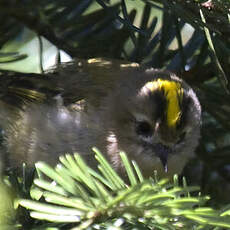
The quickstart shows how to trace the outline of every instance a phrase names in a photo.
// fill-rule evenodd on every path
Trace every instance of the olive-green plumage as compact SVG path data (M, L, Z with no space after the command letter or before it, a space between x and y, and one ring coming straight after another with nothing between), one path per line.
M117 171L121 173L123 171L118 153L120 151L125 151L130 159L137 161L145 176L152 175L154 170L158 170L159 174L170 175L174 173L180 173L188 159L192 157L200 136L200 122L201 110L199 102L193 90L183 81L170 72L153 69L147 69L136 64L123 62L117 60L95 59L82 60L60 65L46 73L46 76L23 76L15 77L2 75L1 82L6 78L4 89L0 89L0 124L4 132L4 139L1 153L5 166L19 166L23 161L32 164L39 160L53 164L57 163L59 156L65 153L79 152L91 166L95 166L95 162L91 148L95 146L101 150L111 162Z

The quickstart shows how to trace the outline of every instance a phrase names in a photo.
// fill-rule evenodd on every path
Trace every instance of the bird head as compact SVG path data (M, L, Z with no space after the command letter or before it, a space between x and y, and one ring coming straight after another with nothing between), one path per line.
M152 69L148 70L143 70L133 73L127 73L123 78L124 80L118 85L110 99L106 102L110 104L111 109L107 115L109 118L108 133L108 151L115 167L120 167L120 162L115 152L120 151L125 151L130 158L136 161L146 175L152 174L155 169L161 173L168 174L180 173L188 159L192 157L200 136L201 108L198 100L192 88L183 81L170 72L159 70ZM132 81L130 78L131 74L136 74Z

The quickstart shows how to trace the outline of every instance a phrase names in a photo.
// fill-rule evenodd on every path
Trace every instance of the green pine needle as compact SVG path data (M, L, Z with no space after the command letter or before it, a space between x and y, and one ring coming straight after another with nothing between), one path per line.
M68 229L92 229L96 226L114 226L113 222L121 217L124 223L117 229L126 229L121 226L129 224L133 225L138 229L215 229L210 227L226 228L230 228L229 210L221 211L217 211L209 207L203 207L204 203L210 198L199 196L193 196L191 192L198 191L199 187L189 186L183 178L183 187L179 186L178 177L174 176L174 183L172 184L166 179L160 180L151 178L145 181L139 168L135 162L131 163L123 151L120 155L129 181L130 182L126 184L97 149L94 149L95 157L98 161L98 166L100 173L95 171L87 166L80 155L67 155L60 157L60 163L54 170L45 163L40 162L36 164L36 168L40 173L42 177L34 179L34 185L40 192L45 201L40 201L24 199L19 200L20 205L31 211L30 216L35 219L44 221L48 223L53 222L58 226L66 226L70 223L76 223L75 227L67 228Z

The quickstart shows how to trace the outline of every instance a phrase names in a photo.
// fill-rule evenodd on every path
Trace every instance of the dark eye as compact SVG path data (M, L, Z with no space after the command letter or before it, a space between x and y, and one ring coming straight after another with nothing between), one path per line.
M181 143L185 138L186 134L186 132L182 132L179 137L178 142L177 140L177 144Z
M138 121L136 124L136 131L138 135L147 136L145 137L150 136L151 136L153 132L151 125L148 122L144 121Z

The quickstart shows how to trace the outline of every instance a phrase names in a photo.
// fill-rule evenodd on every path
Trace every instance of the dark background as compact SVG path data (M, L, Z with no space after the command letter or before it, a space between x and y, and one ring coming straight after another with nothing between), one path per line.
M230 4L228 0L216 1L196 1L164 0L160 1L154 0L118 1L94 0L23 0L19 1L13 0L0 0L0 77L5 76L10 73L19 74L13 71L43 73L44 68L65 59L63 53L69 55L67 60L74 58L106 57L126 60L141 63L151 67L168 69L175 72L192 86L197 93L202 105L203 115L202 136L196 157L186 166L184 173L189 184L199 184L204 192L212 196L211 203L217 206L230 201L230 115L229 76L230 70L229 66L230 60L230 16L229 12Z

